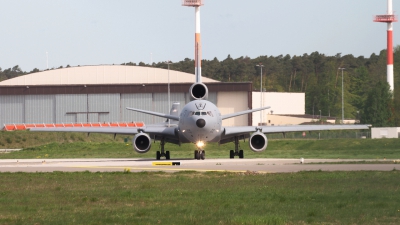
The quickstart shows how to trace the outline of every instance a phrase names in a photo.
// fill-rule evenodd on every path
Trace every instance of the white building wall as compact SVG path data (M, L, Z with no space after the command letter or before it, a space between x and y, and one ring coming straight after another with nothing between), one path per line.
M217 107L219 108L221 115L223 115L237 112L241 111L248 110L248 93L246 92L218 92L217 97ZM243 116L234 117L229 119L223 120L222 125L225 126L247 126L248 124L248 115L241 115Z
M305 115L305 93L292 93L270 92L264 92L261 100L261 92L253 92L252 95L253 96L252 101L252 109L268 106L272 108L258 112L253 112L253 126L257 126L261 121L260 117L260 113L262 113L262 123L267 124L269 119L268 115L273 114L285 115L289 114L294 115Z
M385 138L398 138L398 128L396 127L374 127L376 128L371 128L371 137L372 139Z

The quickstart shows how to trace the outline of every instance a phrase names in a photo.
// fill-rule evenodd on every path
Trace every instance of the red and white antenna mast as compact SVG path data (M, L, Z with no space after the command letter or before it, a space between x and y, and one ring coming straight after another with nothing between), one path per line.
M182 5L185 6L195 7L195 69L196 83L201 83L201 46L200 25L200 6L204 5L204 1L202 0L182 0Z
M374 22L380 22L387 23L387 82L389 83L390 89L392 92L394 89L393 66L393 22L397 22L397 15L393 14L392 4L392 0L388 0L388 7L387 14L385 15L376 15L374 18Z

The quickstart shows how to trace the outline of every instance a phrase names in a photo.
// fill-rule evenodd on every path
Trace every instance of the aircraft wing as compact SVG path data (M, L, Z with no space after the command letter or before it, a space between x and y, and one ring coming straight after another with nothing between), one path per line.
M156 116L165 118L174 120L179 121L179 116L167 114L151 111L144 110L140 109L132 108L127 107L126 109L139 112L147 114Z
M120 134L136 134L140 132L158 135L175 136L175 127L157 126L148 126L144 127L80 127L46 128L30 128L30 131L39 132L74 132L93 133L97 133Z
M269 106L261 108L247 110L234 113L230 114L222 115L221 118L222 120L230 118L235 117L246 114L254 112L259 111L266 109L268 109L271 107Z
M351 129L355 130L364 129L369 129L371 125L293 125L289 126L251 126L229 127L224 127L224 135L227 136L237 135L255 132L259 130L263 133L279 133L305 131L312 131L335 130L347 130Z

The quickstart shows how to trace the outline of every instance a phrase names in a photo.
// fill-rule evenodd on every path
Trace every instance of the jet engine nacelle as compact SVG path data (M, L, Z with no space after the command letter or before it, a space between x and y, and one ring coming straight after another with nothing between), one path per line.
M266 149L267 147L268 142L267 138L263 133L259 132L256 132L252 134L249 139L249 144L252 151L256 152L260 152Z
M134 150L139 153L145 153L149 151L151 147L151 139L148 134L143 133L139 133L135 135L132 141Z
M190 87L189 92L191 96L190 97L191 100L207 100L208 96L208 89L206 85L202 83L195 83Z

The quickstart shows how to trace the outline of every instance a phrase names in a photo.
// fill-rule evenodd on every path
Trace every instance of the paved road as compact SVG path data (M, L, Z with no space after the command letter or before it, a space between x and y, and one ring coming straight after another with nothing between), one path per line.
M129 159L22 159L0 160L0 172L42 172L65 171L85 171L100 172L123 171L129 168L132 172L145 171L160 171L173 172L189 170L202 171L220 171L243 172L249 171L253 172L266 173L296 172L301 171L314 171L318 170L327 171L381 171L400 170L400 162L396 164L341 164L316 164L327 162L344 162L365 161L350 159L352 160L312 159L305 159L304 164L300 164L300 159L208 159L204 160L182 159L176 159L165 161L156 161L152 159L144 159L133 158ZM180 166L153 166L154 162L180 162Z

